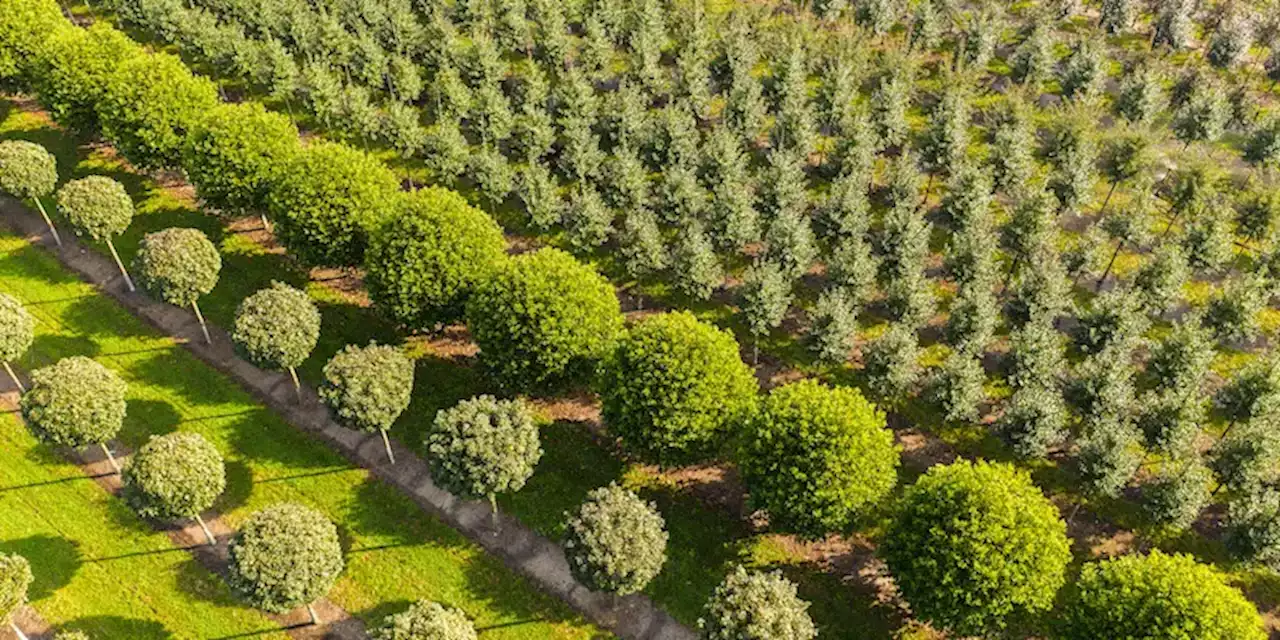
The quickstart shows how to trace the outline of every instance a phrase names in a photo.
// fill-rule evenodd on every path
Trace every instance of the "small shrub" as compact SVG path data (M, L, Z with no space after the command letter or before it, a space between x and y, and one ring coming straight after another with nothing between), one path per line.
M409 606L408 610L388 616L382 625L371 632L372 640L475 640L477 636L476 631L472 623L461 610L425 600L421 600Z
M19 300L7 294L0 293L0 362L8 363L20 359L30 347L34 340L35 319L26 309Z
M183 164L189 180L195 187L200 198L213 207L230 214L265 211L268 192L274 172L280 170L300 149L297 129L286 116L268 111L258 102L219 105L204 115L186 140L183 150Z
M233 325L232 338L240 353L258 367L291 371L302 364L314 349L319 337L321 318L318 310L306 293L279 282L273 282L270 287L260 290L242 301L237 310Z
M215 540L200 517L200 513L210 508L226 488L226 474L222 456L214 446L198 433L179 432L153 437L132 458L123 475L125 497L142 517L162 519L195 518L205 532L210 544L214 544Z

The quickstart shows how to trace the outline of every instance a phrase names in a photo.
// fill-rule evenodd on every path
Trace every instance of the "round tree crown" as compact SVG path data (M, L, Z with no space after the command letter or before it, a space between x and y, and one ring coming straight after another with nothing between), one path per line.
M448 490L469 498L478 498L520 490L531 475L543 452L540 445L538 428L528 407L521 400L500 400L488 395L481 395L439 412L424 439L428 452L427 461L434 479Z
M318 341L321 319L320 313L306 293L280 282L273 282L270 287L261 290L246 298L237 309L233 325L232 338L238 350L257 366L276 369L287 369L299 366L308 357Z
M78 234L87 235L98 242L124 232L129 225L134 214L134 205L123 185L114 179L105 176L94 175L68 182L59 189L57 195L58 208L69 220Z
M285 502L256 512L242 527L230 544L229 580L232 587L254 606L269 612L283 613L316 600L327 593L344 568L344 561L336 526L322 514L310 508Z
M698 621L703 640L811 640L817 637L817 630L808 613L809 604L797 596L797 586L779 573L749 572L739 565L717 588L707 605L706 616Z
M269 111L257 102L223 103L204 114L195 130L187 137L184 149L184 164L189 179L205 202L222 211L233 213L264 210L267 191L272 176L300 150L298 130L286 116Z
M31 372L32 387L21 397L21 409L26 422L37 438L45 442L72 447L104 443L114 438L121 428L126 414L126 383L113 372L97 362L82 356L72 356Z
M15 554L9 555L0 553L0 624L4 624L11 620L12 615L26 603L29 587L33 579L29 563L24 557Z
M475 640L477 635L472 623L461 610L425 600L413 603L407 611L388 616L382 626L372 631L371 636L374 640Z
M43 147L35 143L18 140L0 141L0 190L20 199L33 199L47 196L53 192L58 180L58 175L55 157Z
M178 306L186 307L194 303L202 296L211 292L218 282L222 262L218 250L201 230L190 228L170 228L145 235L141 242L133 263L139 282L144 289L168 303Z
M372 431L389 429L410 403L414 380L414 363L399 348L371 343L365 347L349 345L333 357L324 367L322 384L319 389L319 396L337 415L341 422L359 430Z
M646 502L633 492L614 484L591 491L577 513L570 517L566 525L566 535L563 544L570 568L575 577L592 589L623 595L640 591L659 573L665 562L668 538L664 520L653 504Z
M179 432L161 436L154 436L137 451L124 471L123 480L127 499L141 515L150 519L191 518L210 508L226 487L225 468L221 453L202 436L196 433Z
M34 339L35 319L16 298L0 292L0 362L12 362L22 357L30 347Z
M722 436L738 427L755 406L757 386L752 370L740 359L738 343L731 333L700 321L688 312L673 312L646 317L622 337L602 365L598 384L604 421L612 433L622 438L627 446L661 462L679 462L699 459L711 453Z

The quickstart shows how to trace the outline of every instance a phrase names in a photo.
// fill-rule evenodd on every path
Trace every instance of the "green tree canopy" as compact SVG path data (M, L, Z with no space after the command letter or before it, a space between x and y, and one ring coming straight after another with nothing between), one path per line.
M808 613L809 604L798 597L796 585L778 573L749 572L739 565L720 584L707 604L705 617L699 620L700 634L704 640L811 640L817 637L817 630Z
M21 397L21 409L29 427L40 440L53 444L74 447L105 443L115 437L121 428L126 412L126 383L113 372L97 362L82 356L72 356L31 372L32 387Z
M424 438L428 464L434 480L447 490L467 498L488 498L493 504L496 494L519 491L531 476L543 453L539 440L539 431L529 407L520 400L501 400L487 394L461 401L452 408L439 411Z
M132 220L135 210L133 202L122 184L110 177L98 175L93 175L65 183L57 192L58 209L71 223L78 235L86 235L96 241L103 242L125 231Z
M285 613L299 606L308 605L327 593L343 570L344 562L337 530L333 523L318 511L298 504L282 503L265 508L252 515L243 525L230 544L229 583L251 605L271 613Z
M262 212L266 207L266 198L275 172L283 169L300 149L297 129L286 116L268 111L257 101L231 104L220 104L205 114L185 141L183 163L189 180L196 188L198 195L209 205L230 214L239 214L251 211Z
M19 300L7 294L0 293L0 362L11 362L20 359L30 347L34 340L35 319L26 309Z
M233 325L232 338L240 353L257 366L279 370L289 370L301 365L315 347L319 336L321 319L319 311L306 293L280 282L273 282L270 287L262 289L243 300L237 309Z
M195 129L202 118L219 103L215 85L208 79L194 75L178 56L162 53L132 57L122 62L109 77L102 98L97 104L97 113L105 137L114 144L127 159L143 168L175 168L180 165L182 145L188 133Z
M473 624L461 610L424 599L410 605L408 610L388 616L382 625L371 632L372 640L475 640L477 635Z
M29 563L24 557L16 554L8 555L0 553L0 623L8 623L15 612L26 604L29 588L33 578Z
M337 415L339 421L353 428L365 431L388 430L410 404L414 381L414 363L400 348L371 343L364 347L348 345L332 357L323 370L323 380L318 390L320 397Z
M226 488L226 474L222 456L217 449L202 436L191 432L177 432L160 436L154 436L136 452L122 475L127 499L137 512L145 517L163 519L198 518L202 512L210 508Z
M7 193L19 199L34 199L46 197L53 193L58 180L58 175L55 157L39 144L21 140L0 140L0 191Z
M141 241L133 262L133 268L137 275L141 286L153 295L170 304L186 307L196 303L199 298L211 292L218 282L222 261L218 250L202 231L192 228L178 228L174 227L147 234Z
M591 589L624 595L640 591L659 573L666 560L667 533L664 520L653 504L646 502L633 492L614 484L591 491L577 512L569 517L563 544L572 574Z

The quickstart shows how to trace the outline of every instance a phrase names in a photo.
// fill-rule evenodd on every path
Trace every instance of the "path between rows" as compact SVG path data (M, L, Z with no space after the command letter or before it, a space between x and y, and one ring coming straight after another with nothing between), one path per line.
M297 403L288 374L262 371L236 355L227 332L210 323L213 345L204 342L194 313L150 299L141 293L128 293L112 260L87 248L67 233L62 250L55 248L38 214L7 196L0 196L0 224L56 255L63 265L116 300L131 313L168 335L201 360L223 373L282 417L289 425L314 435L332 445L349 460L406 493L424 510L434 515L503 561L508 567L532 579L541 590L559 598L598 625L626 640L692 640L698 636L640 593L622 597L592 591L573 578L561 548L508 514L500 514L496 522L484 501L462 500L434 484L424 461L415 452L393 440L396 465L388 465L380 435L349 430L335 422L312 388L304 386L302 403Z

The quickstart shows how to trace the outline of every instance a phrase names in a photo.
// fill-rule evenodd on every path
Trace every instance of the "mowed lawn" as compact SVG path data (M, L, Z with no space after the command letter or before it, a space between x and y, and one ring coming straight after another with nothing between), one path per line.
M281 501L295 501L321 510L339 525L349 567L331 594L336 603L372 623L422 597L464 608L486 639L591 638L604 635L439 521L426 514L405 497L280 420L236 386L86 284L69 275L51 254L12 235L0 235L0 290L21 299L38 318L37 341L20 365L28 370L74 355L89 356L119 373L129 384L128 415L120 440L134 450L151 436L180 430L200 433L216 444L226 457L230 486L217 508L233 527L257 509ZM34 592L34 606L54 623L81 621L107 638L219 637L270 629L269 622L253 611L236 605L224 585L180 552L171 552L165 535L146 529L124 506L59 458L53 449L36 444L7 416L0 456L0 547L30 555L41 578Z

